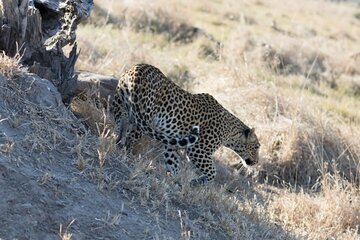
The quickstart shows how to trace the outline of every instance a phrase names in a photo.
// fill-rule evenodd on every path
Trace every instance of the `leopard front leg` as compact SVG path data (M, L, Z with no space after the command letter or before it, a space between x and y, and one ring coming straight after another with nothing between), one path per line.
M174 175L178 174L180 167L179 168L180 158L181 158L176 149L168 145L163 145L164 151L163 153L165 162L166 172L171 174Z
M116 142L120 149L124 147L129 148L134 143L142 137L142 133L135 122L134 115L131 106L119 101L121 99L118 95L113 102L112 109L114 116L116 124L116 132L118 135Z
M117 145L121 148L125 146L126 145L127 135L129 131L129 122L128 122L126 117L125 116L116 120L116 130L115 130L118 136L116 142Z
M110 109L114 117L115 122L116 126L115 131L118 136L116 142L117 145L121 148L125 146L129 125L130 123L128 113L124 105L123 96L119 95L120 94L115 94L114 99L111 104L111 108Z
M197 178L191 180L190 182L190 186L206 185L214 180L216 175L216 171L212 157L213 151L212 149L208 149L207 151L201 148L205 144L196 144L195 146L188 149L187 154L189 158L193 164L196 168L197 172L200 176Z
M131 148L134 144L135 143L140 140L143 135L139 128L136 126L132 126L129 130L127 134L126 141L124 143L126 148Z

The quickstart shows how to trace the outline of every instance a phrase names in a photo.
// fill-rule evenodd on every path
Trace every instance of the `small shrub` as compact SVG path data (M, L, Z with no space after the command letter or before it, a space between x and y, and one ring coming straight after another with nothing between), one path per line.
M167 75L168 78L173 81L180 87L185 90L189 91L192 89L192 85L195 78L194 77L186 66L182 65L175 65L172 70Z
M203 43L205 44L201 44L199 48L198 57L201 59L216 61L219 61L221 56L220 53L220 48L217 43L216 45L212 43Z
M356 19L360 20L360 12L358 12L354 14L354 16Z
M129 13L129 17L127 19L127 25L137 31L142 31L165 35L169 41L181 43L188 43L192 42L196 38L197 38L199 33L199 29L188 24L180 19L175 18L170 14L160 9L156 9L156 10L148 12L149 11L134 11Z
M25 72L26 72L26 68L21 65L20 63L21 59L21 55L20 54L16 54L14 57L10 57L5 54L5 52L0 52L0 74L5 76L7 78L12 78L16 76L20 75Z

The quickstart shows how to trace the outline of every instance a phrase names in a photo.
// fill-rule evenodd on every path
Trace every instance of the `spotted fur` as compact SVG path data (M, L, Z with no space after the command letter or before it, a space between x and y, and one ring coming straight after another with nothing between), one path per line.
M254 165L258 160L259 142L254 131L223 107L209 94L192 94L182 89L170 80L166 78L160 70L153 66L145 64L138 64L129 69L120 79L115 95L112 108L119 130L120 142L132 142L140 138L143 133L163 142L164 157L167 170L175 175L179 170L180 157L177 151L178 148L186 148L186 153L200 174L199 178L191 180L192 185L201 185L212 181L216 174L212 155L221 145L232 149L241 156L247 165ZM131 124L129 128L124 127L126 122Z

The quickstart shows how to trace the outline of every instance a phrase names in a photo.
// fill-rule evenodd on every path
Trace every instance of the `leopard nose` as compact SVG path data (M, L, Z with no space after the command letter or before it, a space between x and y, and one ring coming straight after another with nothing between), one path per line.
M256 163L249 158L247 158L246 160L245 158L245 163L250 166L254 165Z

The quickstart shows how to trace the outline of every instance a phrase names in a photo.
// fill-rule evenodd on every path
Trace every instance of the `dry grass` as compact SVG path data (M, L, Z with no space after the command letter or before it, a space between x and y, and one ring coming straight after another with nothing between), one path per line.
M94 11L88 22L96 26L102 26L110 24L119 29L130 28L137 32L143 32L153 34L160 34L164 36L166 40L177 43L188 43L194 41L199 35L199 29L193 26L190 26L180 15L176 14L176 8L172 5L165 7L156 4L149 8L145 2L140 2L136 4L132 3L125 4L106 1L104 5L95 5ZM123 14L120 15L114 14L113 9Z
M341 176L335 176L328 174L318 183L321 185L322 191L318 194L305 194L304 192L294 193L288 193L278 197L271 202L269 207L269 211L275 221L283 225L303 237L315 239L320 237L324 239L334 238L339 239L355 239L359 238L360 210L360 199L358 190L347 182L341 180Z
M97 140L96 149L98 157L98 162L101 169L107 160L110 154L114 152L117 148L115 143L118 135L114 132L115 126L113 116L109 112L110 107L108 102L101 98L97 89L89 89L87 92L80 95L73 99L70 106L72 111L78 116L89 130L97 136ZM80 169L84 169L86 162L83 158L79 158L78 164ZM76 151L81 154L81 148Z
M341 169L341 176L355 184L359 184L358 165L359 167L359 144L354 140L358 133L355 129L356 133L346 132L352 130L345 125L331 120L324 114L307 110L307 115L303 116L299 115L291 116L280 116L270 128L263 130L262 137L264 142L263 146L264 168L268 173L271 182L279 180L294 185L298 185L310 187L314 185L324 172L334 173L333 163ZM304 110L302 107L298 110Z
M136 197L136 202L149 209L157 217L180 219L183 239L209 238L210 231L225 239L359 239L360 211L359 183L360 169L360 109L358 92L360 67L357 56L360 31L353 6L348 4L306 0L302 2L268 1L213 1L208 3L185 1L168 4L162 0L151 2L95 1L103 10L96 8L97 16L78 30L78 41L82 50L77 68L120 76L124 69L137 62L146 62L156 65L183 87L193 92L209 92L249 125L255 127L261 142L261 163L252 170L253 174L231 174L228 168L219 173L219 178L232 179L231 183L218 182L207 187L191 189L188 182L194 173L187 162L179 177L166 177L161 162L161 152L153 142L137 148L136 155L114 147L113 123L106 110L90 99L76 99L71 108L84 118L89 130L75 139L65 136L61 128L68 128L73 118L54 109L39 109L29 103L29 113L26 117L34 130L34 135L24 139L22 144L28 144L33 151L53 151L59 148L76 154L78 169L97 183L100 190L113 189L119 185ZM19 60L0 55L0 73L10 79L23 71L18 64ZM11 107L20 108L25 95L15 85L1 92ZM208 38L193 37L188 31L200 28L222 42L221 48L216 48ZM108 213L101 221L107 225L117 227L122 213ZM226 150L216 153L220 163L239 161L238 157ZM43 115L49 116L49 125L59 127L48 128L41 124ZM13 126L22 127L18 115L9 120ZM14 151L11 144L1 146L1 151ZM72 237L67 231L60 230L60 237ZM231 184L237 185L231 194L228 190Z
M63 227L61 223L59 229L59 234L58 234L61 239L64 240L71 240L72 236L72 235L73 234L69 233L69 229L71 226L75 221L75 219L73 219L68 225L65 230L64 228L63 230Z
M102 102L88 99L75 99L72 105L74 113L83 111L92 120L86 122L86 119L82 119L83 123L76 118L72 112L68 111L61 102L60 95L52 91L53 85L49 82L47 83L43 80L32 75L27 75L26 69L21 65L19 56L11 58L1 54L0 63L1 74L4 74L4 79L0 79L1 116L8 116L4 119L1 119L0 123L7 124L12 128L21 132L23 135L15 140L11 138L6 138L0 145L0 152L7 155L23 151L29 152L29 154L41 155L45 153L53 156L48 158L47 161L53 161L58 152L65 154L74 153L77 157L77 163L78 169L89 175L99 175L103 174L97 169L103 167L110 153L114 151L115 145L114 143L115 139L112 129L114 125L103 107ZM39 181L40 185L46 183L52 177L45 175ZM103 178L103 176L96 176L96 178ZM85 129L87 125L89 129Z
M0 74L4 75L6 78L10 79L22 74L25 72L26 72L26 68L21 65L20 63L21 59L21 55L20 54L16 54L13 58L7 56L4 52L0 52Z

